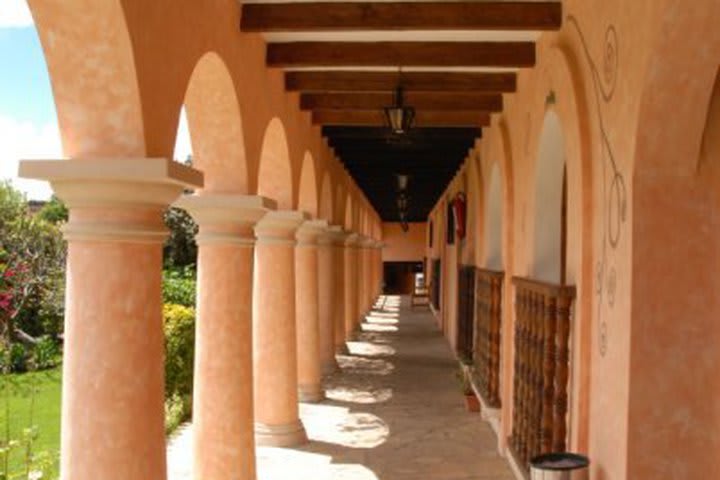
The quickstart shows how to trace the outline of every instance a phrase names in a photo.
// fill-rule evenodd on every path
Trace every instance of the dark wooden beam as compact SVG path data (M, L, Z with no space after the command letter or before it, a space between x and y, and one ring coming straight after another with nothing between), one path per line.
M358 72L336 71L292 71L285 74L285 81L286 89L290 91L319 92L391 92L395 90L400 82L406 91L440 91L444 92L469 91L480 93L511 93L516 91L517 86L515 73L511 72L493 73L471 72L404 72L400 75L394 72Z
M456 66L479 67L532 67L535 63L535 44L531 42L290 42L286 43L270 43L267 48L267 64L272 67L350 66L440 66L445 67Z
M303 3L259 4L245 4L242 11L241 30L248 32L331 31L349 30L353 31L384 30L555 30L560 28L562 21L562 7L560 2L547 2L468 1L464 2L429 2L425 3L385 2Z
M406 104L418 110L436 110L494 112L502 111L503 99L501 94L481 94L465 92L459 93L444 93L410 92L403 96ZM395 96L391 93L367 92L363 93L301 93L300 102L301 109L308 110L338 109L343 110L381 110L385 107L393 105Z
M479 113L471 111L419 111L416 115L416 126L421 127L443 126L468 127L480 127L489 125L490 117L489 113ZM349 111L337 110L314 110L312 114L312 122L317 125L348 125L381 126L386 124L384 114L379 110L353 110Z

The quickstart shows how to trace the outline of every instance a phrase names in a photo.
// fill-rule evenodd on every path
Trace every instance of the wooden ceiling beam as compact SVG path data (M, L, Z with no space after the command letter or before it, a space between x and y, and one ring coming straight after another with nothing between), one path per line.
M313 67L396 66L481 67L531 67L535 65L535 44L531 42L289 42L285 43L270 43L267 47L267 64L272 67Z
M486 73L478 72L404 72L400 75L394 72L358 72L336 71L291 71L285 73L285 83L287 91L319 92L393 92L401 82L406 92L419 91L444 92L469 91L480 93L511 93L516 91L517 85L516 74L512 72Z
M479 94L466 92L449 94L443 93L410 92L404 95L405 104L418 110L435 110L497 112L501 111L503 106L503 99L501 94ZM385 107L394 105L394 95L390 93L366 92L364 93L302 93L300 99L300 105L302 110L330 110L334 109L347 110L381 110Z
M241 29L246 32L286 32L293 31L314 32L321 31L420 30L558 30L562 22L562 2L493 1L437 2L410 3L404 2L367 2L252 4L243 4Z
M416 115L415 125L419 127L431 127L435 126L448 127L477 127L488 126L490 122L490 115L484 112L462 111L419 111ZM384 114L379 110L352 110L348 111L338 110L313 110L312 115L313 124L320 125L345 125L368 126L382 126L386 124Z

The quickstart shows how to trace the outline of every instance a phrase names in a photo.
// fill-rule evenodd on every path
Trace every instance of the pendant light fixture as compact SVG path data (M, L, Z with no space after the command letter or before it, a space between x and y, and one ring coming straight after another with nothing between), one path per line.
M393 105L384 108L384 111L387 123L393 134L398 135L403 135L407 133L413 125L415 117L415 109L404 104L404 91L401 80L401 69L399 69L398 82L395 92Z

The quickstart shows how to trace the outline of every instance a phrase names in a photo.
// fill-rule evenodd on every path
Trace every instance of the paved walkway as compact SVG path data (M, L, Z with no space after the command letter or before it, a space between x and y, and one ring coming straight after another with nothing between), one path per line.
M311 440L307 445L297 449L258 448L258 480L510 480L514 479L505 461L496 454L494 434L479 416L465 411L455 374L456 364L448 345L438 330L430 313L423 309L409 310L406 299L392 296L381 298L355 341L349 343L350 355L338 357L342 371L327 380L327 400L319 404L300 404L301 416ZM170 480L191 479L191 427L186 427L170 444L168 458Z

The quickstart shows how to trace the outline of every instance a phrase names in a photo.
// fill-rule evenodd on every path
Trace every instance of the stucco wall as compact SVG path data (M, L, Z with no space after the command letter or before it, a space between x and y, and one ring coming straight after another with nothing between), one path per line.
M427 222L417 223L410 223L408 232L403 232L399 223L385 222L382 225L382 234L384 245L382 252L382 258L384 262L399 262L422 261L425 254L425 248L427 241Z
M534 277L546 258L541 257L550 217L556 223L558 207L536 193L545 180L560 185L559 177L543 178L541 152L548 111L559 119L563 139L555 154L563 156L568 173L566 281L578 287L572 321L569 429L570 449L588 453L592 461L591 478L599 480L697 478L720 475L718 458L701 453L720 449L720 418L707 407L717 402L717 384L709 375L720 341L720 331L713 301L716 282L705 273L718 259L702 245L716 245L713 181L698 182L697 160L705 131L704 156L711 156L714 118L706 114L720 57L720 34L710 26L720 18L720 3L707 0L691 12L679 0L595 2L564 0L564 25L558 33L543 33L537 48L537 67L520 72L517 93L505 96L505 112L496 116L430 215L436 225L444 225L445 197L463 186L487 208L491 169L499 168L502 205L500 222L501 260L488 263L488 257L499 258L485 249L497 231L489 232L476 223L466 229L473 238L479 266L505 270L502 336L502 429L499 440L501 449L512 428L514 304L511 276ZM455 248L437 244L427 255L443 259L443 298L451 301L438 316L448 334L454 332L455 274L459 256ZM683 102L677 102L677 91L683 91ZM678 322L690 329L681 334Z

